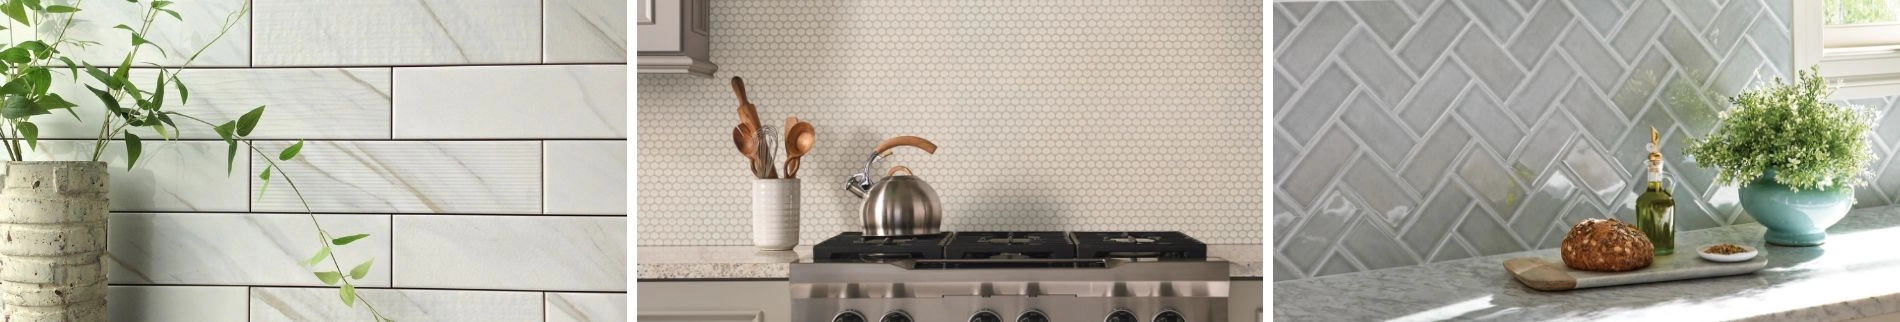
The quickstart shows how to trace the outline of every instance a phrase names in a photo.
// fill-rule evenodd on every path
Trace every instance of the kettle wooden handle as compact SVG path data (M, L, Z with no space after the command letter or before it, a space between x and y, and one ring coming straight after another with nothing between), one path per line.
M935 144L920 137L912 136L897 136L885 140L878 145L873 153L876 154L881 154L890 149L900 146L912 146L921 149L928 153L933 154L937 147Z
M915 175L910 168L901 165L897 165L892 167L887 171L886 176L894 176L899 170L903 171L907 175Z

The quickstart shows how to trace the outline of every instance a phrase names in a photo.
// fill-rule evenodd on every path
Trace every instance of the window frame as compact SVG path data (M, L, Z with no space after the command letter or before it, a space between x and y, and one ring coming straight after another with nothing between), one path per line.
M1792 31L1794 69L1803 69L1818 65L1821 76L1839 84L1834 98L1847 99L1900 95L1900 42L1895 42L1893 35L1900 35L1900 23L1829 27L1825 25L1823 0L1794 0L1792 10ZM1857 48L1828 48L1853 45ZM1831 38L1824 36L1830 34L1837 35Z

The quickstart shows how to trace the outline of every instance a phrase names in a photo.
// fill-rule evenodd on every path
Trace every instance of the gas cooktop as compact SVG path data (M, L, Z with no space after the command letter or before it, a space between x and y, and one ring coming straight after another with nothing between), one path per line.
M1207 256L1205 244L1181 232L995 232L975 231L901 237L866 237L859 233L844 233L813 246L813 262L791 264L790 279L794 321L877 322L1049 322L1133 322L1226 321L1225 310L1228 293L1228 262Z
M1206 244L1179 232L984 232L949 232L931 235L895 237L866 237L856 232L846 232L813 246L815 262L877 262L910 259L916 260L955 259L1096 259L1117 258L1140 259L1206 259Z

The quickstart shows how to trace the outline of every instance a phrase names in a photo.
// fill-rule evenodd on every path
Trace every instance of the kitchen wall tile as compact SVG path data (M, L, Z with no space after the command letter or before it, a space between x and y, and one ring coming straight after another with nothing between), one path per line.
M247 321L250 307L248 287L238 286L135 286L113 285L108 287L109 304L107 308L109 321L190 322L224 322Z
M175 89L167 95L167 110L194 116L216 124L234 120L258 106L267 106L264 116L250 137L256 139L390 139L390 71L386 68L338 68L286 69L196 69L188 70L180 79L188 86L190 101L181 103ZM96 136L101 118L88 114L77 121L61 112L47 117L36 118L43 138L69 138L88 139ZM213 127L182 118L175 118L181 139L219 139ZM83 84L63 83L53 91L78 104L96 106L97 102ZM131 79L144 80L143 88L150 88L157 71L149 69L134 69L130 74ZM158 138L155 132L143 131L141 137Z
M628 317L627 298L627 293L551 293L546 294L544 311L546 315L545 321L552 322L590 322L627 321Z
M1336 57L1356 67L1353 71L1358 75L1362 86L1384 102L1399 102L1414 85L1413 77L1398 65L1386 49L1368 32L1355 32L1345 43Z
M1655 125L1670 143L1709 133L1728 97L1758 81L1751 75L1789 76L1787 5L1760 0L1599 2L1572 0L1527 0L1515 2L1400 2L1400 8L1414 15L1409 32L1389 44L1380 35L1394 19L1371 22L1353 6L1348 17L1359 21L1328 23L1351 50L1300 68L1322 81L1327 73L1341 73L1321 99L1292 98L1275 102L1277 136L1297 144L1284 148L1300 157L1275 167L1276 234L1290 247L1277 250L1276 264L1310 276L1405 264L1391 261L1394 247L1433 262L1535 247L1552 247L1571 223L1584 218L1633 217L1635 167L1648 138L1641 129ZM1664 152L1672 175L1682 180L1680 227L1700 227L1750 222L1736 204L1733 188L1712 184L1712 174L1676 152ZM1278 59L1334 50L1304 48L1297 32L1272 44ZM1395 216L1384 211L1416 192L1412 211ZM1400 158L1381 144L1409 139L1414 147ZM1414 80L1401 101L1387 101L1392 85ZM1390 191L1379 172L1402 181L1412 190ZM1376 125L1387 117L1398 120L1407 131L1395 132ZM1359 217L1315 222L1320 214L1347 212ZM1892 155L1896 145L1880 139L1877 154ZM1283 5L1274 5L1275 15L1305 17ZM1366 80L1366 75L1406 75L1414 78ZM1864 200L1896 200L1883 191ZM1875 171L1876 180L1900 175ZM1317 154L1333 162L1306 162ZM1294 31L1314 25L1296 20ZM1277 64L1275 74L1296 66ZM1393 73L1392 63L1412 73ZM1351 228L1334 240L1342 226Z
M399 321L543 321L543 293L536 292L380 289L358 289L357 293L362 300L371 301L384 316ZM332 288L299 288L253 287L250 291L250 321L336 321L373 319L368 310L355 306L345 306L338 302L337 290Z
M1348 131L1359 134L1359 138L1366 143L1372 155L1387 164L1399 164L1414 145L1415 141L1380 103L1368 95L1357 95L1348 105L1341 118Z
M1362 21L1365 21L1370 29L1384 45L1388 47L1396 45L1410 29L1414 22L1411 15L1407 13L1395 2L1348 2L1343 4Z
M616 0L546 0L542 7L543 21L542 36L544 40L542 47L544 63L626 63L628 55L627 46L628 32L627 17L628 1Z
M1573 23L1575 16L1563 3L1546 1L1532 9L1532 16L1526 20L1533 22L1523 24L1514 41L1509 44L1510 53L1521 61L1526 62L1540 58L1553 48L1552 46ZM1487 3L1483 6L1501 6L1506 5L1501 3Z
M1398 183L1393 171L1371 160L1362 159L1344 174L1343 182L1350 190L1355 192L1368 206L1368 214L1390 226L1404 221L1406 217L1417 209L1417 198L1407 191Z
M544 141L543 214L584 214L627 215L627 141Z
M1502 95L1513 92L1525 77L1525 72L1515 59L1505 54L1493 36L1488 34L1481 29L1468 29L1452 50L1472 72L1476 80L1496 95Z
M1316 79L1294 98L1294 108L1289 108L1276 118L1277 127L1284 130L1300 143L1311 142L1318 132L1338 111L1337 109L1321 108L1296 108L1302 106L1341 106L1355 91L1357 85L1353 84L1351 77L1344 70L1329 64L1327 68L1322 68ZM1302 122L1290 122L1290 120L1305 120Z
M454 216L396 216L394 224L394 275L397 287L426 288L457 288L566 291L626 291L628 264L624 255L628 246L625 217Z
M537 141L308 141L296 159L276 162L284 169L277 170L278 178L287 175L298 181L300 191L315 211L365 213L440 213L535 214L541 212L541 143ZM251 204L251 211L270 212L301 212L305 210L296 195L284 190L283 182L276 182L273 189ZM288 147L293 142L269 141L258 143L261 150L272 152ZM253 195L264 183L253 174L250 179ZM250 166L252 174L261 173L267 163L255 162ZM218 145L222 149L221 142L210 141L204 143Z
M532 0L434 0L407 2L360 0L313 2L297 0L265 0L256 2L252 20L255 34L252 57L256 66L329 66L538 63L541 59L541 2Z
M626 65L565 65L561 66L496 66L460 67L395 68L395 89L399 94L395 96L394 137L402 139L471 138L626 138L628 95L625 91L627 70Z
M128 284L255 285L323 286L301 262L317 252L322 245L310 218L304 214L187 213L113 213L108 223L110 231L108 275L111 283ZM342 267L352 267L368 260L376 260L369 275L356 283L364 287L388 287L390 280L390 228L388 215L318 215L316 219L335 237L357 234L372 235L348 245L335 247L333 252ZM327 260L320 270L332 270Z
M1445 94L1469 90L1471 75L1453 59L1428 72L1419 89L1415 91L1409 100L1393 107L1408 127L1416 133L1424 133L1440 119L1458 96Z
M1305 49L1276 52L1275 63L1289 71L1294 80L1305 81L1333 51L1336 46L1345 39L1354 26L1354 19L1343 5L1338 3L1318 3L1315 10L1318 16L1297 30L1285 40L1288 48L1301 48Z
M163 14L158 15L144 34L145 38L164 52L145 45L134 59L134 65L152 63L167 66L181 66L200 48L210 44L190 65L208 67L241 67L250 65L250 19L240 19L220 39L219 34L230 15L241 9L245 0L212 0L175 3L167 8L179 13L180 19ZM66 39L94 41L100 44L83 47L62 45L61 50L75 61L103 67L117 66L132 49L126 31L113 27L122 24L137 27L142 25L141 20L146 11L146 4L120 1L91 1L53 0L41 2L47 5L79 3L80 10L66 32ZM29 31L57 33L57 26L65 26L63 18L46 21L37 28L15 27L3 32L20 39L29 39L34 37Z
M1419 264L1419 257L1407 251L1398 241L1396 234L1390 230L1388 226L1369 217L1361 216L1358 222L1344 238L1342 248L1349 250L1369 269L1377 269Z
M226 146L223 142L209 141L142 141L141 155L135 167L127 170L125 148L120 141L112 141L103 149L99 160L107 162L111 177L109 197L113 211L212 211L241 212L247 209L245 173L226 174ZM38 149L28 151L26 161L55 160L67 161L90 160L95 146L93 141L65 140L49 140L39 142ZM239 169L249 162L251 156L241 154L232 159Z
M1422 72L1448 54L1447 50L1459 36L1469 34L1467 26L1471 19L1459 12L1455 5L1440 5L1429 14L1421 18L1422 23L1414 28L1407 40L1397 49L1397 54L1407 67L1416 72ZM1287 45L1287 50L1275 52L1275 62L1280 61L1289 54L1300 52L1295 48L1314 48L1295 43Z

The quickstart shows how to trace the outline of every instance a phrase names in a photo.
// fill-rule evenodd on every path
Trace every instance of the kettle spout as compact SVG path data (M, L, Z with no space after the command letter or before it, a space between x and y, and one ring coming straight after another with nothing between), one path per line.
M860 198L865 198L871 183L866 174L860 173L851 176L847 181L845 189L854 195Z

